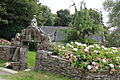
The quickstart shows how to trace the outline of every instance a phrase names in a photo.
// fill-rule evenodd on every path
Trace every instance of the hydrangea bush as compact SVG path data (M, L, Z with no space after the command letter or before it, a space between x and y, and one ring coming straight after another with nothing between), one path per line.
M54 45L54 53L63 58L70 61L71 62L71 66L79 68L86 70L95 71L100 71L104 70L117 71L119 68L120 70L120 49L118 48L112 47L108 48L104 46L101 46L97 44L92 45L88 45L77 42L73 42L65 44L57 45L59 46Z
M11 44L8 40L2 39L0 39L0 45L10 45Z

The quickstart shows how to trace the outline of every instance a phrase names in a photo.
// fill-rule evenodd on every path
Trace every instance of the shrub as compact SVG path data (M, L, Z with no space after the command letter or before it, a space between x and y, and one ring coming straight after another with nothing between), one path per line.
M80 68L85 70L94 71L110 70L111 72L114 71L118 71L116 70L120 69L120 51L118 47L118 49L114 47L106 48L108 47L97 45L99 44L89 45L84 44L77 42L70 42L72 43L62 44L57 46L57 47L55 46L53 51L59 56L60 56L65 59L70 61L72 67L75 67Z
M0 45L10 45L11 44L8 40L2 39L0 39Z

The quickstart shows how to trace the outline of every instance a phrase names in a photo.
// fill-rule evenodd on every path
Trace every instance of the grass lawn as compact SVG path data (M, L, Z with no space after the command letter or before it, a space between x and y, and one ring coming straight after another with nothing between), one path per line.
M0 60L0 67L4 67L4 63L8 61L2 60Z
M73 80L66 77L64 77L60 75L52 74L48 72L42 71L37 72L33 71L29 72L21 72L18 74L13 75L9 76L3 76L9 80Z
M29 51L28 54L28 66L29 68L33 68L35 65L35 60L36 52ZM0 67L4 67L4 63L9 61L4 60L0 60Z
M36 52L30 51L28 53L28 66L29 68L33 68L35 66L35 62Z
M48 72L42 71L36 71L38 72L34 71L26 72L20 71L19 74L3 76L2 77L8 80L73 80L66 77L64 77L60 75L53 74ZM33 68L35 65L35 59L36 53L34 52L29 51L28 56L28 66L29 68ZM6 61L0 60L0 61L0 65L3 66L3 63Z

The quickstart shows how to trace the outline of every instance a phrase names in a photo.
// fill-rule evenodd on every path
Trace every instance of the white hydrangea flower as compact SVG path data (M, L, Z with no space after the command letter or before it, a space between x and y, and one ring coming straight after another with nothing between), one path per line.
M104 50L108 50L109 49L103 46L101 46Z
M112 50L113 53L118 52L117 50Z
M101 47L97 44L94 45L99 49Z
M93 66L89 65L88 64L87 69L91 70L89 69L92 69L92 67Z
M68 44L67 42L66 46L70 46L69 42Z
M114 52L109 52L112 54Z
M96 62L92 62L93 65L96 65Z
M78 51L78 48L73 48L73 51Z
M106 60L104 59L101 60L103 61L101 62L106 63Z
M74 43L78 46L81 46L82 44L83 43L76 42Z
M104 50L108 50L108 48L104 47Z
M82 44L82 46L86 47L87 45L86 44Z
M63 47L62 45L62 49L65 49L64 45Z
M89 47L84 48L87 49L89 50Z
M100 47L104 48L106 47L102 46Z
M112 47L112 49L118 49L116 47Z
M79 42L75 42L76 46L78 43Z
M58 47L61 47L61 45L58 45Z
M70 45L71 48L74 48L74 46Z
M71 43L73 44L72 40Z
M89 52L89 50L88 49L84 49L85 52Z
M62 51L60 48L59 51Z
M99 67L97 66L94 68L99 69Z
M96 50L92 51L95 53L98 53L98 51Z
M66 45L73 48L73 46L68 43Z
M95 46L99 49L101 48L99 46Z
M75 44L79 43L75 41Z
M113 64L109 64L109 65L112 69L114 66Z
M89 45L91 46L87 46L90 48L94 48L94 45Z
M120 58L119 56L116 58Z

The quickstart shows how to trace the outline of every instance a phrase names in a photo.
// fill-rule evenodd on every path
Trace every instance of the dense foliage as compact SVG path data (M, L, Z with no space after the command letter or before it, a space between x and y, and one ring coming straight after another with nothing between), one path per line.
M37 4L37 0L0 0L0 37L5 39L9 39L9 40L13 37L14 37L16 33L21 31L23 29L29 26L30 24L30 22L33 17L33 15L37 15L37 17L39 25L44 25L42 24L51 25L51 18L50 20L51 16L50 18L51 13L50 9L46 6L39 4Z
M42 25L52 26L53 24L53 18L50 8L44 5L39 4L37 14L37 18L39 26Z
M75 40L82 40L82 38L84 42L84 39L88 36L96 34L103 35L103 34L105 30L105 26L103 26L102 21L102 16L101 12L99 12L96 10L91 9L87 9L85 6L79 10L77 10L76 6L74 5L76 4L72 5L75 6L75 11L74 17L71 23L69 24L70 28L67 32L68 36L68 41ZM83 6L82 3L81 6Z
M92 45L88 45L77 42L72 42L70 43L58 45L57 48L55 44L54 45L54 50L53 50L56 55L60 56L65 59L70 61L71 65L71 66L79 68L86 70L95 71L110 70L111 72L114 71L118 71L116 70L120 69L120 50L114 47L108 48L104 46L101 46L97 44Z
M118 46L116 47L120 46L120 1L118 0L105 0L104 4L102 5L104 5L104 9L109 13L108 18L109 16L108 27L113 29L114 29L114 30L110 32L107 38L108 44L108 46Z
M63 9L65 10L62 9L58 11L57 10L57 14L56 17L54 21L54 25L57 26L68 26L72 19L72 15L71 17L70 12L68 9Z
M119 47L120 47L120 29L116 29L114 30L110 33L108 33L108 35L106 37L106 45L110 47L110 46Z
M20 32L20 30L28 26L30 22L31 18L32 18L36 11L35 10L36 4L35 6L36 2L32 0L31 1L25 0L0 0L0 11L1 9L0 14L0 37L7 39L9 39L13 37L14 37L14 35L18 32Z

